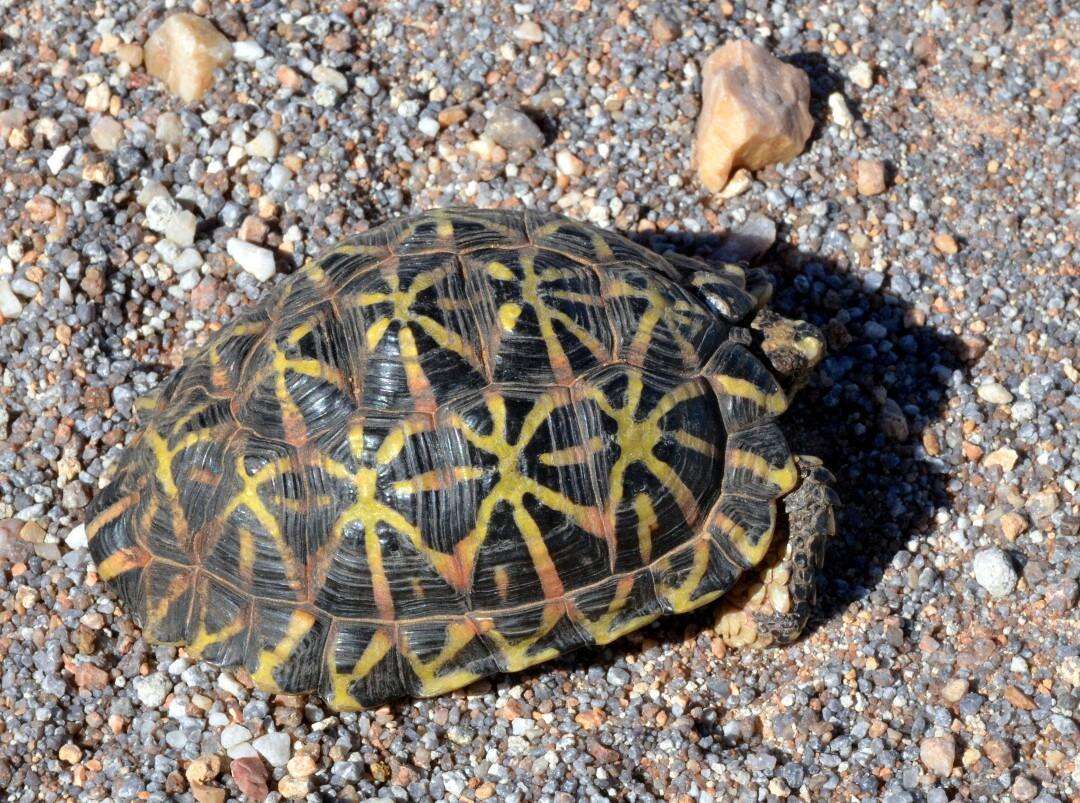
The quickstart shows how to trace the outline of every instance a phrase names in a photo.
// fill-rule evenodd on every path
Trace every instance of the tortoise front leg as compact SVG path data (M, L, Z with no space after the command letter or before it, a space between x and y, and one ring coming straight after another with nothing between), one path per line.
M724 597L717 623L718 633L727 645L737 647L789 643L798 637L804 628L815 600L817 571L821 568L827 541L835 533L834 512L837 498L832 486L834 479L815 456L796 456L800 482L796 489L780 501L777 537L762 563L746 572L735 587Z

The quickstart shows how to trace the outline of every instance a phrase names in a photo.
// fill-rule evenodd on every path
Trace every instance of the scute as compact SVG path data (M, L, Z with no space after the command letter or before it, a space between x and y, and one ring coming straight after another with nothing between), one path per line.
M687 265L670 263L627 239L547 213L439 209L351 237L284 282L278 294L224 328L139 406L143 427L119 463L115 479L92 503L87 535L97 564L153 640L186 644L189 652L217 662L245 665L260 688L293 692L319 690L336 709L378 705L396 696L441 694L497 671L515 671L582 645L608 642L666 613L687 611L721 596L769 548L777 499L794 483L791 456L773 420L787 400L760 360L683 280ZM726 282L740 290L743 276L732 268Z

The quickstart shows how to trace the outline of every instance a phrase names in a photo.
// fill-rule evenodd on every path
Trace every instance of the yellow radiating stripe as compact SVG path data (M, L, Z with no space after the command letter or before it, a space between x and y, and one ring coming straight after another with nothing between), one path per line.
M349 692L349 687L356 681L364 677L382 660L392 647L393 642L389 635L381 629L375 632L351 671L347 672L339 672L336 663L331 673L333 692L331 702L333 708L341 711L358 710L362 707Z
M794 488L797 483L798 475L793 459L789 456L786 460L784 466L778 468L769 463L765 458L755 453L740 449L730 449L727 453L725 459L731 468L747 470L763 481L770 483L778 487L780 493L785 493Z
M144 567L150 558L149 554L139 546L133 546L116 551L101 562L97 564L97 571L100 578L106 582L130 570Z
M697 591L708 568L709 554L709 540L705 538L700 538L692 542L693 558L693 563L689 572L685 579L676 586L663 589L661 593L671 605L674 613L683 613L701 606L721 595L724 591L718 590L694 599L693 594Z
M607 362L610 356L606 347L591 333L580 325L564 312L557 310L548 310L552 320L560 321L571 334L581 342L599 362Z
M515 506L513 517L529 552L533 567L539 577L545 598L552 600L564 596L564 586L548 550L539 527L521 504Z
M748 531L725 514L718 510L712 514L711 523L723 532L750 565L757 565L763 559L769 548L775 526L775 503L769 503L770 523L768 529L760 537L756 545L751 543Z
M604 441L598 436L592 436L583 444L565 447L555 451L541 454L538 459L544 466L566 466L584 463L598 453L604 450Z
M374 351L384 336L392 320L386 316L377 320L367 328L365 335L366 344L369 351Z
M86 527L87 540L91 543L104 526L110 523L120 516L130 508L137 496L133 493L124 496L114 502L101 511L97 515Z
M454 466L449 468L435 469L394 483L394 490L400 494L410 494L428 491L438 491L450 488L459 483L479 479L484 476L484 470L478 467L466 466Z
M682 430L675 431L675 439L680 445L689 450L698 452L714 459L719 458L719 453L715 445L710 442Z
M514 281L516 278L511 270L502 262L495 260L487 263L486 268L487 274L492 278L498 281Z
M445 693L461 687L476 680L479 676L475 673L465 669L458 669L440 676L441 669L477 636L477 632L473 624L467 620L458 620L450 623L447 628L445 644L437 655L425 663L402 643L402 650L414 672L421 681L420 696L428 697Z
M532 635L512 643L494 628L484 631L484 636L494 642L497 648L496 653L503 660L506 672L516 672L528 667L551 659L559 654L558 649L552 647L530 654L530 649L542 638L547 635L567 610L563 602L546 604L540 625Z
M400 357L406 376L406 381L416 409L434 409L436 405L430 383L419 360L419 354L413 334L408 325L401 325L398 331Z
M205 628L205 610L197 633L188 643L186 648L189 653L197 657L203 654L207 648L215 644L222 643L243 630L246 624L243 616L238 616L221 629L211 633Z
M751 381L721 373L708 376L709 381L719 386L723 391L729 395L749 400L773 414L778 415L787 410L788 401L782 392L763 393L760 388Z
M300 609L294 609L285 632L273 648L261 650L256 669L252 674L252 679L260 689L268 693L275 693L281 690L272 674L276 669L286 662L301 640L311 630L317 619L310 612Z
M677 472L667 463L651 455L643 461L649 469L664 485L671 492L679 506L685 520L689 523L696 522L700 511L697 498L694 493L690 490Z
M673 409L682 403L704 395L703 387L696 382L687 382L680 385L663 397L650 414L650 421L658 422Z
M639 552L642 564L647 565L652 561L652 535L658 525L658 519L650 497L644 493L640 493L635 498L635 511L638 519L637 530Z

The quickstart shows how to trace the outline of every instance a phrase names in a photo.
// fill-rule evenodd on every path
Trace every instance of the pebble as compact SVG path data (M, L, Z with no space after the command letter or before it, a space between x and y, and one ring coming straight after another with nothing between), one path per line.
M19 298L13 292L9 280L0 276L0 315L7 319L14 319L19 317L23 309L23 305Z
M972 565L974 576L979 585L994 597L1003 597L1012 593L1018 581L1018 575L1007 555L1000 548L992 547L978 551L975 556Z
M197 219L193 213L183 208L173 199L165 195L155 195L147 204L145 212L146 225L151 229L162 234L170 241L180 246L191 246L194 242L197 223Z
M838 126L845 129L850 127L854 124L854 119L848 107L844 97L841 93L835 92L829 95L827 101L831 116L832 121Z
M310 790L310 782L308 778L297 778L287 775L280 779L277 788L278 792L286 799L301 799L305 798Z
M90 133L91 139L95 146L104 151L111 152L116 150L122 142L124 135L123 126L114 118L110 116L101 116L95 120L91 127Z
M856 180L857 190L860 195L871 196L883 193L887 188L886 182L885 163L880 160L869 160L861 159L856 164Z
M71 549L82 549L87 548L88 542L84 523L80 523L69 531L64 537L65 544Z
M265 159L272 162L277 157L280 145L278 135L270 129L265 129L260 132L245 145L245 152L251 156Z
M208 19L186 12L171 14L155 29L146 42L144 56L148 73L163 82L168 89L187 103L199 100L213 84L215 70L228 62L232 55L232 45Z
M264 757L273 767L284 767L289 760L291 752L291 738L287 733L279 731L273 731L262 735L252 741L252 745L258 753Z
M873 85L874 76L872 67L866 61L859 61L848 71L848 76L855 85L865 90L869 90Z
M233 56L236 60L247 63L254 63L262 59L265 54L264 48L257 42L253 40L243 40L232 43Z
M989 403L997 405L1001 405L1008 404L1013 401L1013 396L1007 388L998 382L989 381L979 385L977 393L980 399Z
M542 29L535 21L527 20L514 29L514 37L520 41L528 43L540 43L544 41L544 37Z
M141 704L148 708L157 708L162 705L171 688L171 683L165 675L159 672L154 674L136 679L133 684L138 698Z
M791 159L802 152L814 126L809 110L810 89L807 75L796 67L783 63L765 49L746 40L732 40L712 53L705 62L702 77L702 107L697 123L693 155L699 180L711 192L720 192L734 169L742 167L754 170Z
M232 723L223 728L220 738L221 746L227 751L241 744L250 742L252 735L251 731L246 727L237 723Z
M508 150L519 148L537 150L543 147L545 140L541 130L534 121L521 111L507 106L500 106L489 116L483 132L492 142Z
M948 736L928 737L921 740L919 746L920 759L927 769L939 777L946 777L950 774L955 762L956 746L954 737Z
M244 241L238 238L230 238L227 242L227 252L237 263L242 269L260 281L268 281L276 272L275 260L273 252L267 249Z
M585 163L569 150L563 149L556 152L556 165L560 172L569 177L579 177L583 175L585 171Z

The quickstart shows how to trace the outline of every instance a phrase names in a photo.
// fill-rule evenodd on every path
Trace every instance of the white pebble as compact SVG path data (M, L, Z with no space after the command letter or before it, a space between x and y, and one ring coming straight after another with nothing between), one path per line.
M13 319L19 317L23 309L22 303L14 293L8 280L4 278L0 278L0 313L4 318Z
M148 676L135 679L133 683L136 694L142 704L149 708L157 708L162 704L172 685L162 673L155 673Z
M194 242L197 219L193 213L184 209L174 200L166 196L159 195L152 198L146 208L146 223L148 227L157 232L163 234L166 238L180 246L190 246Z
M47 165L51 172L55 175L59 174L67 165L72 149L71 145L61 145L55 149L47 160Z
M265 52L261 45L253 40L238 41L233 43L233 56L240 61L249 63L257 61L265 55Z
M440 130L439 122L434 118L425 116L420 119L417 126L421 133L429 137L433 138L437 136Z
M291 737L286 733L277 731L264 734L251 742L252 746L274 767L282 767L289 761L291 750Z
M275 159L279 150L279 140L277 134L271 130L265 129L253 138L245 147L246 152L251 156L265 159L269 161Z
M1008 404L1013 400L1013 396L1005 386L996 382L985 382L979 386L977 392L980 399L993 404Z
M327 84L317 84L313 92L312 97L317 104L324 107L332 107L337 103L339 94L333 87Z
M222 690L238 699L245 695L245 688L229 672L223 672L218 676L217 684Z
M871 67L867 62L860 61L849 71L848 76L853 83L864 90L870 89L873 85L873 71Z
M837 125L843 128L848 128L853 124L854 119L849 110L843 96L839 92L834 92L828 96L828 102L833 122Z
M245 271L256 277L260 281L265 281L272 277L276 271L273 252L269 250L237 238L230 238L226 244L227 251L239 265Z
M319 65L312 70L311 77L319 84L327 85L332 88L339 94L345 94L348 90L348 83L345 75L337 70L323 65Z
M74 549L87 548L88 542L84 523L80 523L70 531L63 539L69 548Z
M1018 581L1017 573L1007 555L1000 548L992 547L980 551L975 556L973 562L973 571L976 581L994 597L1005 597L1013 591Z
M252 735L251 731L242 725L233 723L227 726L223 729L220 737L221 746L228 751L232 748L240 744L250 742Z

